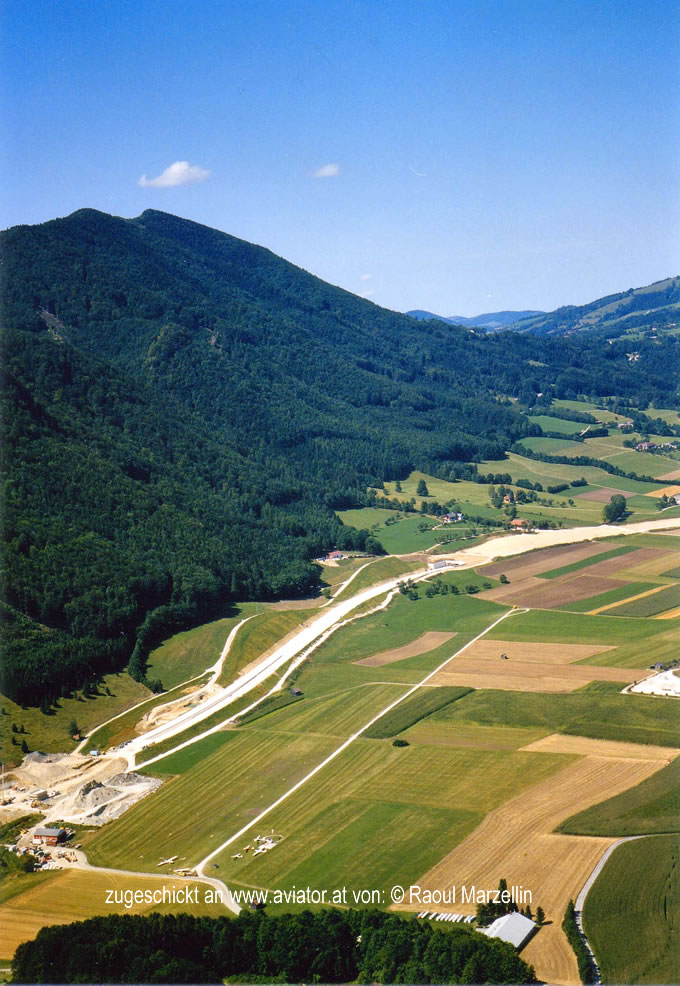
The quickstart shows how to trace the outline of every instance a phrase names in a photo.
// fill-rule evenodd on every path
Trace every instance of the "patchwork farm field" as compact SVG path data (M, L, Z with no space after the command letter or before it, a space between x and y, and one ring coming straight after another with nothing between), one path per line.
M677 813L678 707L670 700L620 693L624 684L644 676L652 663L677 658L677 622L618 612L647 599L673 600L680 568L678 537L657 534L623 537L534 551L473 570L438 572L419 586L417 600L397 593L388 607L344 625L315 650L297 673L295 697L286 686L278 700L252 719L172 753L188 732L164 743L167 755L144 771L164 779L163 786L87 839L89 862L157 876L161 858L175 855L191 867L237 833L389 705L449 658L446 668L381 718L208 865L229 886L289 889L293 886L374 888L388 893L393 884L432 886L431 880L493 888L501 877L531 889L549 921L522 953L546 982L576 983L575 960L559 926L568 898L577 894L601 854L619 833L661 831ZM171 639L154 653L155 672L171 681L215 663L234 620L254 611L243 609L240 614ZM240 628L225 666L225 680L268 651L313 615L315 610L266 607ZM41 908L48 918L71 905L81 914L98 913L86 892L77 903L62 899L65 877L73 877L72 896L79 892L72 873L40 880L5 903L13 908L6 948L34 933ZM393 557L328 566L328 583L337 586L362 567L341 597L424 566L423 557L405 560ZM103 739L133 733L139 714L135 710L100 732ZM282 838L272 850L253 856L254 836L272 832ZM425 595L435 580L448 591ZM438 481L427 479L431 494L439 498ZM173 695L156 697L143 708L167 701ZM488 498L485 486L468 484ZM592 501L595 518L602 504Z
M680 902L680 835L660 835L640 839L621 845L615 850L586 898L583 915L584 927L601 969L603 982L644 984L677 983L680 979L680 939L677 933Z
M612 759L586 755L562 768L558 774L511 798L489 814L473 832L435 866L418 878L418 885L432 889L448 887L453 884L489 888L495 887L501 874L508 876L508 883L532 890L534 907L540 905L551 923L542 929L523 951L523 958L535 965L540 978L553 983L579 983L575 957L561 931L560 922L569 899L576 896L605 849L613 840L573 837L554 834L554 828L576 807L588 807L605 796L617 794L636 785L661 767L659 760ZM463 913L474 913L474 905L457 904L455 909Z
M18 945L35 937L43 926L66 924L108 914L188 913L197 915L218 916L224 912L220 905L205 903L204 896L206 885L167 876L162 880L113 873L100 873L73 869L43 875L49 879L42 879L37 882L28 877L23 879L27 885L25 889L0 905L0 956L10 960ZM169 890L187 887L198 888L198 904L191 903L179 905L139 903L128 908L123 904L106 903L108 893L121 894L132 891L158 890L163 885Z
M613 547L605 543L584 545L577 548L549 549L528 557L524 566L513 561L486 566L481 572L505 577L506 583L483 593L483 598L512 605L541 609L571 609L592 614L616 608L614 615L627 616L646 616L677 607L680 602L680 585L666 574L673 566L678 553L669 538L666 546L642 545L633 537Z
M340 756L329 771L323 771L271 813L262 826L285 837L272 852L254 858L246 853L241 845L217 858L221 869L240 883L266 887L289 886L301 879L317 880L316 886L328 886L330 858L332 875L350 887L347 874L356 874L356 889L367 886L384 889L419 872L410 854L433 861L480 822L484 813L507 798L509 791L521 789L562 767L570 759L503 751L455 750L422 746L397 749L386 741L360 739ZM384 819L393 836L388 841L380 826L374 827L369 841L370 820ZM237 850L244 853L242 860L230 858ZM433 841L438 826L443 828ZM409 819L406 827L398 824Z

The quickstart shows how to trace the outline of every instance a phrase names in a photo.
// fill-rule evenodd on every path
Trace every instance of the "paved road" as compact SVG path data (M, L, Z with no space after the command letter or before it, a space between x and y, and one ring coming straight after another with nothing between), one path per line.
M334 603L305 624L294 636L213 696L169 722L149 731L129 743L124 750L132 767L136 755L144 749L171 737L208 717L259 686L271 675L301 653L322 635L333 629L353 611L366 602L396 588L405 577L418 581L431 576L432 570L425 569L394 578L370 587L345 600ZM580 542L597 538L618 536L680 527L680 518L644 522L623 527L604 525L537 532L533 534L513 534L491 539L483 544L436 557L455 561L461 569L474 567L498 557L512 557L537 548ZM229 638L233 639L238 628L234 628ZM229 652L226 644L221 659Z

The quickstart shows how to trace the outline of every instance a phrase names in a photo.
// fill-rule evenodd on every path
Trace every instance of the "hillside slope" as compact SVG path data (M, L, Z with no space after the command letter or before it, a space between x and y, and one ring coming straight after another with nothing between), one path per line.
M151 210L132 221L84 210L37 227L19 226L0 234L4 274L2 285L4 462L3 517L4 604L8 607L5 690L20 701L39 702L131 659L140 674L148 647L172 630L225 610L230 600L306 594L318 584L318 568L310 560L330 547L378 547L339 523L331 508L362 505L366 487L417 469L448 477L455 463L497 459L516 441L535 430L512 397L530 406L537 395L616 394L673 406L677 396L677 343L672 339L645 343L636 364L628 361L625 345L546 339L508 333L480 336L444 323L420 323L330 286L262 248L189 221Z
M680 324L680 277L673 277L636 289L632 289L602 298L583 306L566 306L549 313L514 322L505 327L512 330L544 335L566 335L585 332L598 332L613 338L624 336L647 336L652 338L677 329Z

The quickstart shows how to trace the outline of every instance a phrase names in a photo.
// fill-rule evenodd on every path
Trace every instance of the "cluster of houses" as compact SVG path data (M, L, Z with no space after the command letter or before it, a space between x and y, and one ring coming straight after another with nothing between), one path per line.
M679 447L678 443L670 442L656 443L649 441L643 441L634 446L636 451L645 452L675 450Z

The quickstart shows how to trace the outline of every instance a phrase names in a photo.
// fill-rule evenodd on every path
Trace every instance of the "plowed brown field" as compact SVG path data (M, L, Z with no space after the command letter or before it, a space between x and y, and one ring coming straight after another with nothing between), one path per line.
M456 632L447 632L429 631L410 643L399 647L377 653L355 662L357 664L372 667L378 667L396 662L425 653L438 647L456 635Z
M541 584L537 586L533 579L529 585L518 582L513 587L515 591L499 596L499 589L508 590L508 586L498 587L479 594L480 598L507 603L541 609L550 609L601 594L625 585L625 581L587 574L572 577L567 580L556 579L550 580L540 580Z
M503 573L509 576L514 572L522 578L528 578L556 568L572 564L576 562L611 549L610 545L591 542L579 545L566 545L543 549L526 556L521 556L511 560L496 562L483 568L483 574L491 577L495 577Z
M577 837L553 834L554 828L567 817L638 784L663 766L664 760L613 759L609 757L585 756L487 815L483 822L459 845L416 882L421 888L436 889L458 888L458 901L462 886L493 890L504 877L509 886L519 886L532 891L532 909L542 906L551 924L541 930L523 951L523 958L535 966L538 977L549 983L578 984L579 980L575 957L562 932L560 926L569 898L575 898L606 848L614 842L614 838ZM474 904L456 902L455 911L474 914Z

